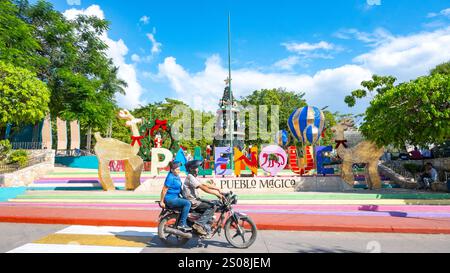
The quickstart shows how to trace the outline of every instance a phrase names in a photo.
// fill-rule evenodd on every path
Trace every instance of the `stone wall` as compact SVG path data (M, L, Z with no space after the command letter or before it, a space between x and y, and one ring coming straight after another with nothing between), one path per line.
M208 178L204 179L199 177L200 182L206 182L209 180L214 180L215 184L225 192L232 191L238 194L269 194L303 192L342 192L353 188L348 185L338 176L316 177L303 177L294 176L290 177L265 177L243 178L218 178L214 179ZM135 192L150 194L160 194L164 183L164 179L149 179L142 184Z
M401 187L407 189L416 189L418 185L416 180L415 179L407 178L406 178L387 167L383 165L380 165L379 168L380 172L384 175L389 178L395 183ZM446 181L442 180L442 176L440 181L432 184L432 190L438 192L448 192ZM409 162L415 162L412 164L422 164L422 161L405 161L406 163Z
M446 172L450 172L450 158L437 158L439 159L435 159L415 160L411 160L401 161L402 165L407 164L414 164L420 166L422 166L429 162L433 163L434 168L440 172L440 181L444 181L443 173Z
M45 160L43 163L37 164L21 170L11 173L0 175L0 187L20 187L27 186L31 184L36 180L46 175L54 170L55 156L55 152L51 150L46 151L40 151L40 155L38 151L31 152L33 156L45 156Z
M433 159L415 160L411 160L401 161L404 163L410 163L418 165L423 165L429 162L431 162L434 166L437 169L450 171L450 158L436 158L438 159Z

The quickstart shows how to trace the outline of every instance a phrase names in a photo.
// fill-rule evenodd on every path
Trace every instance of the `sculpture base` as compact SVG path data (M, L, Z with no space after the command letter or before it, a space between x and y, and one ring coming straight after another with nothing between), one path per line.
M198 178L202 182L206 182L213 179L217 186L224 191L232 191L238 194L278 193L311 192L342 192L353 189L348 184L343 181L341 177L337 176L299 177L300 176L284 176L280 177L252 177L222 178ZM135 192L153 194L160 194L164 183L164 179L158 178L146 180Z

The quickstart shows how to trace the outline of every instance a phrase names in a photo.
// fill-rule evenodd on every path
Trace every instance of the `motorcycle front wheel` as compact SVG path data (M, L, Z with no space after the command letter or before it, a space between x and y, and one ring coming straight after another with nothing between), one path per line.
M165 231L165 228L168 227L175 229L177 228L176 225L178 217L178 215L176 214L172 214L163 218L160 222L158 228L158 235L162 242L163 241L167 246L174 247L181 247L187 244L189 240L189 239L174 235Z
M234 217L230 217L225 224L224 228L225 232L225 236L227 240L233 247L241 249L245 249L250 247L256 241L257 235L257 228L252 219L249 216L240 218L237 222Z

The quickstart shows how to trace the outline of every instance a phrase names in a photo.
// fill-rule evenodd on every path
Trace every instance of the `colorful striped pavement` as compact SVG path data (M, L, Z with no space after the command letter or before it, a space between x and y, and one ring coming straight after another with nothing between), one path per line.
M380 191L355 190L343 193L314 193L308 192L277 194L239 195L239 203L235 209L248 214L253 218L260 229L277 230L388 232L425 233L433 234L440 233L450 234L450 194L419 192L401 189L385 189ZM0 221L5 222L104 226L156 227L160 208L154 203L160 196L122 191L104 193L99 185L96 170L58 169L54 173L36 181L24 191L16 191L15 195L0 203ZM124 173L113 173L112 177L119 188L124 185ZM143 173L142 180L150 179L149 173Z
M10 251L7 253L140 253L157 235L157 228L127 227L110 227L106 226L102 227L94 226L71 226L53 234L49 235L34 242L20 247Z

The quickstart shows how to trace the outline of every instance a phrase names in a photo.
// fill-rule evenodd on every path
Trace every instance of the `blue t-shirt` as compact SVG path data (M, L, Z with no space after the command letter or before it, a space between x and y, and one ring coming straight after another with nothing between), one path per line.
M167 177L165 181L165 185L168 189L167 194L166 192L165 200L169 200L177 198L179 198L180 194L182 190L182 182L179 176L177 176L170 172Z

